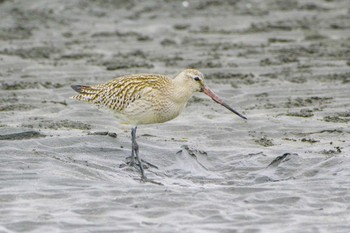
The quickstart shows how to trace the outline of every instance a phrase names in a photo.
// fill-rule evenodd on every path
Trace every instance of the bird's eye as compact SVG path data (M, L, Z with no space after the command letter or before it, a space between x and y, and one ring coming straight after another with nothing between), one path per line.
M200 81L200 79L197 75L196 77L194 77L195 82L196 81Z

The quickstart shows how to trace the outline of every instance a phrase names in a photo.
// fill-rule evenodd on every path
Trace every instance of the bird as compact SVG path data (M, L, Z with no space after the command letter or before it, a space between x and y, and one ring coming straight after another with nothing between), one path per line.
M138 125L163 123L171 120L177 117L184 109L192 95L196 92L202 92L208 96L217 103L223 106L243 119L247 120L247 118L229 106L206 85L203 74L199 70L193 69L185 69L173 78L167 75L153 74L135 74L122 76L111 80L106 83L89 86L85 85L72 85L71 88L79 93L70 98L83 101L99 106L107 107L113 111L117 117L125 121L131 125L131 153L129 165L139 168L142 180L146 180L143 164L144 160L140 159L139 152L139 146L136 140L136 133Z

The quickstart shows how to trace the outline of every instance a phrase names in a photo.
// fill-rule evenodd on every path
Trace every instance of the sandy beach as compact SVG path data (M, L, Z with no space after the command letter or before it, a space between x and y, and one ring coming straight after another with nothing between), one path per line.
M0 232L162 232L202 233L223 232L256 233L260 232L297 233L347 233L350 229L350 7L348 0L290 1L279 0L257 1L218 1L214 0L172 1L128 1L2 0L0 8ZM122 75L138 73L156 73L174 76L186 68L196 68L204 74L208 86L234 108L248 117L246 122L213 101L202 93L196 93L185 110L178 118L163 124L139 126L137 139L140 146L140 156L159 168L148 167L144 172L155 183L141 182L138 170L125 165L131 146L130 125L124 124L109 112L69 98L76 93L69 86L75 84L91 85L101 83Z

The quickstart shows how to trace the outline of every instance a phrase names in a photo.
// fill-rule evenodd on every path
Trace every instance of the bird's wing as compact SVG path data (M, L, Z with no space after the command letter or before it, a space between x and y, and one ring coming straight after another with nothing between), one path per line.
M123 111L126 107L136 100L143 98L147 95L153 91L157 91L162 89L166 83L171 81L168 77L159 75L131 75L129 76L125 76L114 79L105 84L101 84L92 86L75 86L74 90L75 89L79 89L79 94L72 97L72 98L86 101L93 104L105 106L111 109L119 111Z

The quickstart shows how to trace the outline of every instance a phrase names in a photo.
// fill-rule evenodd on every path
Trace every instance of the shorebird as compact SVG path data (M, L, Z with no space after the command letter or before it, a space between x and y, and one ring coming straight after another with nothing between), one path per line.
M129 165L134 166L139 168L141 175L141 179L146 179L142 162L139 156L139 147L136 141L136 134L137 126L143 124L149 124L162 123L173 119L179 115L185 107L188 101L195 92L203 92L214 100L242 118L248 119L225 103L225 102L206 86L203 75L200 71L193 69L186 69L173 78L164 75L152 74L140 74L128 75L116 78L104 84L100 84L91 86L79 85L74 85L70 86L79 93L71 98L88 102L100 106L104 106L114 111L116 115L127 122L132 125L131 133L132 145L130 161Z

